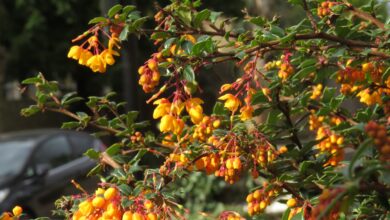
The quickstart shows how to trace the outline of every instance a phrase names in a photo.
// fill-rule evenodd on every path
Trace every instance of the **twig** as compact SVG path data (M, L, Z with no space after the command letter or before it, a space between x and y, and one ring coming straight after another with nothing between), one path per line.
M314 18L308 7L307 2L306 0L302 0L303 6L303 7L310 22L313 28L316 33L319 31L318 28L318 27L315 20L314 19Z
M371 22L381 29L384 30L386 30L384 23L377 19L371 15L359 9L354 7L353 5L348 2L344 1L346 6L348 7L347 9L354 15L360 18Z

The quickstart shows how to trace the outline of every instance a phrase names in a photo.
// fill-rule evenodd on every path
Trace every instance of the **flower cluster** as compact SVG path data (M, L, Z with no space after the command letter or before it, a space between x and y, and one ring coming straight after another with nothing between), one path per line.
M157 220L158 216L157 214L159 211L154 202L150 200L145 198L142 194L136 197L128 198L134 201L130 207L122 207L121 205L122 197L119 191L115 187L111 187L106 189L100 188L97 189L94 195L82 201L78 204L77 209L74 213L72 217L73 220L80 220L84 219L95 220L102 220L107 219L116 220Z
M178 100L172 103L167 99L166 98L163 98L156 100L153 104L157 105L153 113L153 118L156 119L161 118L160 125L160 131L165 133L167 132L171 132L175 134L181 134L182 131L184 127L184 121L179 117L184 107L184 104L180 101Z
M240 216L240 214L236 212L230 211L225 211L221 213L219 217L219 220L243 220L244 218Z
M6 212L5 212L0 215L0 219L3 220L17 220L24 216L23 215L22 213L23 211L22 207L18 206L16 206L12 209L12 213Z
M387 85L389 80L386 80L386 85L381 85L381 78L383 74L385 69L382 64L374 64L370 62L364 63L359 67L352 67L351 64L352 61L348 61L346 68L339 71L338 74L337 81L341 83L340 91L344 94L349 94L357 92L356 95L359 99L360 102L364 103L369 106L376 104L382 104L383 102L381 96L384 93L388 95L390 91ZM367 76L374 82L368 87L364 87L363 85L366 81Z
M114 49L120 49L119 39L116 33L112 33L109 37L108 45L107 49L99 40L98 37L98 33L97 33L99 29L94 30L94 35L90 37L80 45L75 45L71 47L68 53L68 57L73 59L78 60L79 64L89 67L93 72L98 72L102 73L106 72L107 65L112 65L116 62L114 56L119 56L119 53ZM79 40L87 36L89 34L85 34L75 39Z
M266 182L264 182L262 189L258 189L251 193L246 197L246 201L248 204L248 213L251 217L252 216L263 212L268 205L281 193L282 189L278 186L274 184L269 184Z
M310 214L309 220L316 220L321 214L333 201L338 195L343 193L345 189L340 188L336 188L331 190L325 189L324 189L322 193L319 197L319 202L311 211L311 216ZM340 201L336 201L336 204L332 206L332 208L330 212L326 215L324 219L333 220L335 220L339 219L340 210L342 207L341 208L342 199L338 200Z
M321 141L317 145L317 147L321 153L326 153L330 155L329 160L323 165L326 166L330 165L335 167L344 157L344 151L342 145L344 141L343 137L334 133L331 129L323 124L324 118L323 116L318 117L312 113L309 118L310 130L316 131L316 140Z
M311 97L310 95L310 99L313 99L314 100L318 98L322 93L323 86L322 84L318 84L315 86L313 86L313 91Z
M198 124L202 122L204 117L203 116L203 109L201 105L204 102L199 98L190 98L184 101L184 102L180 99L176 99L172 102L165 98L162 98L155 101L154 104L157 105L153 113L153 118L156 119L161 118L160 127L160 131L166 133L171 132L177 135L181 134L183 130L185 125L184 121L180 117L183 110L185 108L191 120L194 124Z
M138 72L140 76L139 82L138 82L142 87L145 93L149 93L153 91L155 87L159 84L160 78L160 73L158 69L158 63L160 62L161 58L161 53L155 53L143 66L139 67Z
M318 7L317 10L317 15L320 17L324 17L330 15L332 13L331 8L337 4L337 2L327 1L322 2Z
M213 130L219 128L221 124L221 120L214 116L204 116L201 122L195 125L195 128L192 136L193 138L201 141L204 142L212 143L212 137L209 141L210 136L211 137Z
M375 146L381 156L378 158L384 162L390 163L390 137L388 136L386 127L377 123L373 121L371 121L365 126L365 130L368 135L372 138L373 138Z

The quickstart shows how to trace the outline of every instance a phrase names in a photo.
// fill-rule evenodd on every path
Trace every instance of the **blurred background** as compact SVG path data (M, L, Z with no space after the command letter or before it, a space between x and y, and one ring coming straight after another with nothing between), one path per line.
M77 91L79 95L83 97L103 95L110 91L114 91L118 93L117 99L126 101L128 110L141 110L140 119L151 119L152 106L145 104L147 97L138 85L138 78L137 69L156 49L146 37L130 37L128 41L124 43L120 61L114 66L109 68L105 74L95 74L89 69L79 65L73 60L67 58L67 53L71 45L71 40L87 29L89 20L94 17L103 15L112 6L118 3L136 5L143 15L152 17L155 10L155 4L162 6L169 4L169 0L141 0L133 1L93 0L0 0L0 134L15 131L43 128L57 128L67 119L62 116L49 113L39 114L30 118L22 118L19 113L20 109L30 104L29 94L35 91L29 91L22 95L20 91L20 82L25 78L34 76L41 71L47 79L59 81L63 91ZM199 174L195 174L183 182L186 206L196 211L205 210L217 211L223 209L222 202L241 212L243 205L238 203L243 202L249 187L253 186L252 182L241 182L232 187L226 186L224 182L216 180L213 176L206 177ZM268 17L279 16L282 25L287 26L295 23L304 17L303 11L298 8L293 8L289 5L287 0L213 0L203 2L202 8L206 8L223 12L225 16L242 17L246 11L252 16L262 15ZM212 74L200 74L199 82L204 92L200 95L212 100L216 97L219 86L234 79L236 73L234 64L223 64L212 69ZM369 0L355 0L350 2L358 5L367 4ZM74 107L76 111L84 108L81 104ZM386 14L386 6L379 9ZM146 24L153 28L153 20ZM0 188L0 204L2 194ZM242 195L233 197L229 195Z

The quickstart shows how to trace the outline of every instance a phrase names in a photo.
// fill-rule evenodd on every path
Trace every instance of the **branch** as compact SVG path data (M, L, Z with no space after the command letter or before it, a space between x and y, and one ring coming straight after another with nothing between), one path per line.
M307 2L306 0L302 0L303 6L303 7L310 22L315 32L318 32L318 28L315 20L314 19L314 18L308 7Z
M371 22L381 29L384 30L386 30L384 23L377 19L371 15L357 8L356 8L351 4L345 1L346 6L348 7L347 10L351 12L354 15L364 20L370 21Z
M278 109L282 112L286 119L288 125L291 129L291 135L292 133L291 140L291 141L295 143L300 149L303 147L302 143L301 143L297 133L294 125L291 119L289 111L288 105L286 102L283 106L284 103L281 102L279 93L280 91L280 87L276 95L277 100L277 105Z

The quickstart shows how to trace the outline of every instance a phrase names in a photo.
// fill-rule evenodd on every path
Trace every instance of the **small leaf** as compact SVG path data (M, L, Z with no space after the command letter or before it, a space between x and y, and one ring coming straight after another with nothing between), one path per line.
M132 191L131 187L127 184L122 184L118 186L119 190L123 195L128 196L130 195Z
M127 14L136 9L136 6L132 5L129 5L125 6L122 10L123 13Z
M78 122L64 122L61 127L63 129L74 129L79 127L80 125L80 123Z
M191 82L191 83L195 82L195 74L193 68L189 65L187 65L184 69L183 73L183 77L187 82Z
M267 19L261 16L256 16L258 17L253 17L248 21L254 24L259 26L263 26L267 23Z
M118 154L120 150L121 146L121 144L117 143L114 144L110 146L110 147L106 149L106 153L111 156Z
M123 6L119 4L115 5L109 9L108 14L107 14L109 18L111 18L121 10Z
M362 143L360 145L353 156L351 160L348 168L348 172L350 177L353 177L353 170L355 166L355 162L360 158L363 156L367 149L370 145L371 141L370 139L367 139Z
M216 102L213 108L213 114L216 115L225 115L229 112L224 108L224 104L220 102Z
M129 27L127 26L125 26L121 32L119 36L119 39L122 41L128 40L127 39L129 32Z
M89 157L90 158L95 160L99 159L100 155L100 152L98 152L93 149L88 149L84 154L84 155Z
M22 81L22 84L33 84L38 83L43 81L39 78L37 77L30 77L32 78L28 78Z
M89 24L93 24L107 21L107 18L103 17L96 17L92 19L87 23Z
M295 74L294 74L292 78L295 79L302 79L306 77L311 73L315 72L316 71L316 67L313 65L314 66L309 66L302 69Z
M211 14L210 10L206 9L202 10L201 12L197 13L195 17L193 22L195 27L200 27L203 21L208 19L209 18Z
M28 117L33 115L37 113L42 109L38 108L40 107L36 105L32 105L27 108L23 108L21 111L21 115L25 117Z

